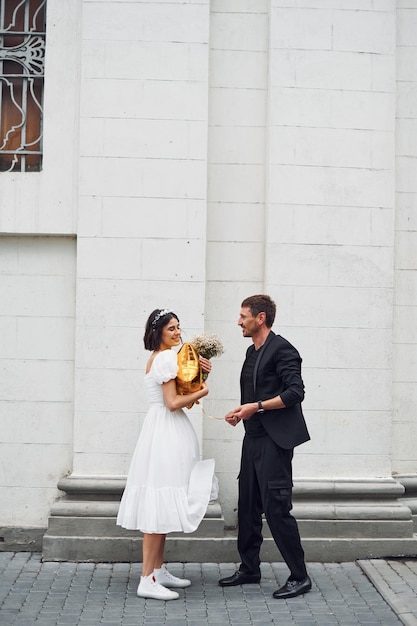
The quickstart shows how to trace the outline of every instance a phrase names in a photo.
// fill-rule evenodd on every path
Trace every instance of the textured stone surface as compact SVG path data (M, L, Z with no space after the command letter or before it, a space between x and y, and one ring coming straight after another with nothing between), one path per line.
M93 625L148 626L152 624L175 626L208 626L228 624L262 626L273 624L291 624L295 626L323 626L327 625L358 626L365 624L396 626L402 623L387 602L355 563L310 563L308 567L313 585L311 593L286 601L273 600L272 593L285 582L288 575L287 567L280 563L262 564L261 584L247 585L227 589L218 586L219 578L230 575L237 565L233 562L211 563L192 563L170 562L169 567L173 574L188 577L193 585L181 592L179 600L167 603L137 598L136 591L140 574L140 563L97 564L93 563L42 563L40 554L9 553L0 553L0 623L9 626L36 624L42 626L71 624L71 626ZM393 590L399 577L395 575L389 581Z

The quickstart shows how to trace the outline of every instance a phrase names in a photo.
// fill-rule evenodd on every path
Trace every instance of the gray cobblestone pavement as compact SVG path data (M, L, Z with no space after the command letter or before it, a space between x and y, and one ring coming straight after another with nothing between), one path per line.
M402 623L408 626L417 626L417 558L410 559L389 559L385 560L379 559L367 560L359 561L359 565L376 588L395 612L400 619Z
M247 585L224 589L218 586L218 578L234 573L235 563L170 563L169 567L174 574L191 578L192 586L180 592L180 600L168 602L141 599L135 596L140 574L140 563L100 563L42 562L40 553L0 553L0 625L30 626L98 625L119 626L168 626L245 625L264 626L272 624L306 626L343 625L341 626L416 624L416 562L374 560L355 563L309 563L308 567L313 583L312 592L286 601L274 600L271 593L287 580L288 570L283 563L262 564L262 579L260 584Z

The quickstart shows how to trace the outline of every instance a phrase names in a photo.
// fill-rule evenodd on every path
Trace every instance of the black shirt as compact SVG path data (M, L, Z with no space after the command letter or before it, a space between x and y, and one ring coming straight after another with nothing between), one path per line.
M243 404L254 402L258 400L254 395L253 375L256 362L259 352L262 348L258 350L250 350L242 368L241 376L243 384L242 403ZM244 421L244 426L246 434L251 437L258 437L266 435L266 432L262 424L262 414L258 413L254 413L250 419Z

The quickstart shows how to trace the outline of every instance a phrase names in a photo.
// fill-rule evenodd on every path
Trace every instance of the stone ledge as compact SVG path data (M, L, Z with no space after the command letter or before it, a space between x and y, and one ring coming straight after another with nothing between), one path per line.
M19 551L41 552L42 548L42 542L46 529L47 528L29 528L7 527L2 527L0 530L0 551L3 552L21 552Z
M375 556L410 554L417 552L411 510L404 496L406 488L393 478L366 480L301 480L294 483L294 514L299 523L303 543L310 552L309 560L350 560ZM67 494L53 504L48 529L44 536L43 551L45 560L98 560L110 561L139 560L141 552L141 534L135 531L127 531L116 526L116 517L125 482L121 477L70 476L61 480L57 486ZM167 549L172 551L174 560L183 560L185 553L190 561L237 560L236 537L226 530L219 501L209 505L205 518L196 532L189 535L171 533L167 539ZM277 560L277 550L265 523L263 551L265 560Z
M341 498L347 497L351 498L364 497L368 499L379 499L382 497L391 498L399 497L404 493L405 487L394 479L395 478L389 478L355 479L337 479L332 480L326 479L321 480L313 479L300 479L294 481L294 499L301 501L306 498L310 499L315 498L321 498L324 496L335 500Z
M51 508L51 516L56 517L115 517L116 519L119 507L119 501L91 499L84 499L62 498L54 503ZM218 501L209 502L206 513L205 518L217 518L221 516L221 508Z
M54 516L50 518L47 536L52 535L54 536L67 537L77 536L82 537L91 536L91 529L94 528L94 532L97 537L103 537L136 538L140 532L136 530L128 530L116 525L116 515L109 517L95 517L89 518L85 516L80 517L74 516ZM224 536L224 520L222 516L214 517L205 516L198 528L192 534L193 537L203 536L204 537L219 537ZM170 536L182 536L183 533L170 533Z
M406 474L402 475L395 475L395 479L404 487L405 491L404 495L401 499L401 502L407 506L411 510L414 527L414 532L417 532L417 474Z
M352 479L299 479L294 481L293 495L298 499L327 496L331 493L334 498L346 496L366 496L370 498L380 498L383 494L387 497L400 497L406 490L399 475L394 478ZM97 475L83 476L73 474L60 479L57 488L71 496L82 493L89 494L108 494L121 495L126 483L126 478L118 476L101 476ZM417 475L416 478L416 488L417 486ZM403 477L406 482L407 477Z
M127 539L117 538L78 537L66 538L50 536L45 538L43 560L48 561L137 562L141 562L142 541L141 537ZM307 561L316 562L338 562L349 561L365 558L376 558L392 556L415 556L417 552L417 536L407 539L334 539L312 538L302 539ZM165 554L168 561L191 562L239 562L236 537L233 532L228 537L216 538L194 538L190 536L174 537L167 537ZM265 562L274 562L282 560L273 540L269 538L265 538L261 548L261 559Z

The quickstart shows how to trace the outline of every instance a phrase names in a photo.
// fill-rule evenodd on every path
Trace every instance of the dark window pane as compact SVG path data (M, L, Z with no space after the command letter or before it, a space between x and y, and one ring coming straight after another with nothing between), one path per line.
M42 139L44 74L46 11L46 0L0 0L0 171L40 171L42 164Z

